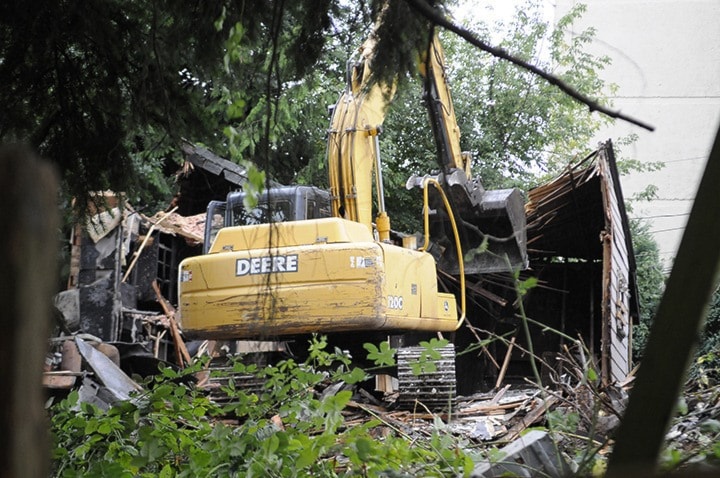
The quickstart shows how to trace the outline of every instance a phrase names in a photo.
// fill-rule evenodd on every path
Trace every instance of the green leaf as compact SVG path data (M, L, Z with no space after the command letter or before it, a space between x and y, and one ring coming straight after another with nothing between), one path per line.
M483 239L481 243L478 247L471 249L467 251L464 257L464 261L469 262L473 261L476 257L483 254L487 252L489 247L489 239L486 235Z
M215 20L214 25L215 28L218 32L222 30L227 14L226 7L224 6L223 5L221 13L217 19Z
M243 200L244 207L249 210L254 209L257 205L260 194L264 187L266 178L265 173L252 164L248 163L246 166L246 173L248 178L242 190L246 193Z
M92 419L87 421L85 427L85 432L84 430L85 435L89 435L93 433L97 430L98 426L98 420L96 419Z
M395 359L396 349L390 347L389 343L385 341L380 343L380 348L371 343L366 343L362 345L368 352L367 359L373 362L377 366L395 366Z
M241 98L239 98L229 104L226 112L228 119L232 120L236 119L241 118L245 115L246 102Z
M147 459L147 462L154 462L164 454L164 450L159 439L153 439L148 441L141 447L140 454Z
M169 464L165 464L167 465L164 465L159 474L159 478L171 478L175 475L172 469Z
M295 469L297 470L305 468L310 466L318 459L318 454L316 450L311 447L304 447L300 453L295 462Z
M342 380L349 384L355 384L365 380L369 375L362 369L358 367L354 367L349 373L346 373L341 376Z
M102 435L108 435L113 430L113 426L112 425L108 420L104 420L100 424L97 429L97 432Z
M487 457L488 461L492 463L496 463L502 461L505 457L505 453L495 447L491 447L487 452Z
M274 454L277 450L280 444L279 437L274 433L268 437L264 442L264 447L266 455L270 455Z
M530 277L525 280L518 283L518 295L522 296L526 295L528 291L537 286L539 280L535 277Z
M362 462L366 462L370 461L373 457L373 442L367 438L361 437L356 440L355 445L359 458Z

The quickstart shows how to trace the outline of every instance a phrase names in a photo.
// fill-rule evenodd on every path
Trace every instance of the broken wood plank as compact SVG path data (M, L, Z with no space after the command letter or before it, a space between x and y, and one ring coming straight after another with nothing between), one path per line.
M500 390L491 400L490 402L491 404L495 404L499 403L499 401L505 394L510 387L510 384L508 384Z
M516 336L513 336L509 342L507 351L501 368L494 388L499 388L503 381L509 365L512 353L513 348L516 340Z
M513 441L519 437L522 432L527 428L540 420L548 410L552 406L558 402L558 398L551 396L544 400L540 400L531 411L519 420L508 432L503 438L503 441Z
M501 404L481 404L460 410L459 410L454 414L463 416L474 415L498 415L506 413L509 410L514 410L522 407L525 402L525 399Z
M182 367L191 363L191 358L179 331L175 317L175 308L165 299L160 290L156 280L153 280L152 287L156 294L157 298L167 317L170 325L170 330L175 348L177 361L179 366Z
M68 390L74 387L79 375L73 372L66 372L61 371L59 372L45 372L42 379L42 384L45 388L57 390Z
M176 205L175 207L151 226L145 238L138 249L133 253L133 259L131 263L127 269L125 274L122 279L122 282L125 282L134 268L142 252L146 246L152 235L152 234L158 225L167 218L179 208Z

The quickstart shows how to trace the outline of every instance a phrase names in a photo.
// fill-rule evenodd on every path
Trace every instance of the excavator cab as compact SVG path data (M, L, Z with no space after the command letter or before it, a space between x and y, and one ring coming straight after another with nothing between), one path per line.
M253 225L275 222L295 221L327 217L331 217L330 196L328 192L313 186L296 185L288 186L274 187L263 192L258 199L256 207L247 208L244 201L246 193L239 191L229 193L226 201L211 201L207 208L204 238L203 253L208 253L219 231L225 227Z

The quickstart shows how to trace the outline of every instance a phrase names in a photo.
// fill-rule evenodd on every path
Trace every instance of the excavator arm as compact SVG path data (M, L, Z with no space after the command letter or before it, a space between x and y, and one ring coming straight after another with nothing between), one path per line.
M436 214L431 234L435 242L443 244L437 260L441 269L454 274L459 273L460 255L465 251L469 253L464 264L465 273L488 273L527 268L527 261L524 200L518 188L486 191L479 178L472 176L471 154L460 151L460 132L452 100L445 64L443 51L437 35L433 35L421 63L420 72L424 82L424 97L436 145L441 172L435 178L449 194L453 213L463 232L461 250L455 247L451 238L454 233L447 215ZM425 178L412 177L408 182L408 188L415 186L424 187ZM436 210L443 210L439 196L435 194L429 206Z
M463 169L468 177L470 176L470 167L469 154L461 153L460 140L460 129L457 122L444 63L444 54L437 35L434 35L420 64L420 72L424 82L424 98L437 148L437 152L440 163L446 168Z

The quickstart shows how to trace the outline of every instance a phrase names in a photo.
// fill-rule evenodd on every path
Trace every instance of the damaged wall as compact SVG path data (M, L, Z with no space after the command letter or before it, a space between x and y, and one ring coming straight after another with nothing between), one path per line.
M136 363L144 356L163 360L172 359L172 352L179 334L167 333L168 319L164 304L177 302L177 266L184 258L202 253L205 209L211 200L225 199L228 192L236 190L245 182L245 169L202 148L186 143L181 146L186 156L186 164L178 174L179 191L166 211L147 216L133 209L121 194L110 192L96 194L89 203L87 214L72 230L70 275L67 289L56 296L55 304L64 320L64 332L89 334L97 339L118 346L123 359L123 364Z
M526 207L528 214L528 243L531 266L541 280L541 286L532 291L528 300L528 314L536 317L542 322L549 321L556 324L559 313L561 331L572 337L581 336L590 350L597 356L602 377L605 382L624 380L631 369L631 347L632 325L639 318L635 272L635 263L627 217L612 146L608 140L582 162L567 169L560 177L529 192L530 200Z

